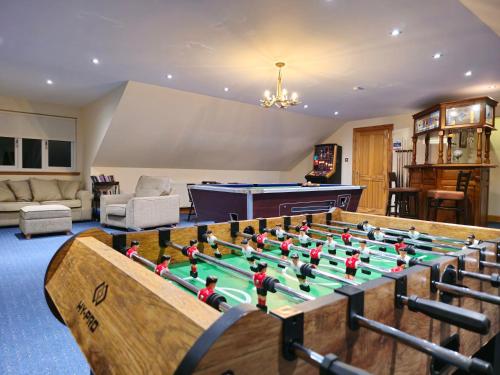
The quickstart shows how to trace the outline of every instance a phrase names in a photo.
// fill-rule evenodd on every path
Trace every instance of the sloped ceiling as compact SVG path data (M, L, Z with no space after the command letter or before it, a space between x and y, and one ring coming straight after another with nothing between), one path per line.
M488 26L500 37L500 0L460 0L463 5L465 6Z
M500 38L474 14L456 0L142 0L105 1L101 0L2 0L0 8L0 95L20 96L44 102L84 106L125 81L134 80L256 105L264 89L274 87L276 72L274 64L277 60L285 60L284 82L289 90L298 92L308 108L301 106L288 110L327 117L338 111L343 121L403 113L422 108L438 100L486 94L496 96L490 85L495 84L500 90ZM397 39L388 35L395 26L404 32ZM497 5L498 1L472 0L466 3L485 2ZM437 61L431 57L438 51L444 56ZM365 91L352 91L355 85L365 86ZM90 62L96 56L102 62L97 66ZM464 71L473 70L472 77L464 77ZM51 87L45 84L47 77L55 82ZM165 79L169 72L174 79Z
M305 115L284 111L270 110L247 104L135 82L129 82L126 87L93 163L94 166L123 167L222 169L259 170L287 170L291 168L309 152L311 145L325 138L339 126L341 121Z

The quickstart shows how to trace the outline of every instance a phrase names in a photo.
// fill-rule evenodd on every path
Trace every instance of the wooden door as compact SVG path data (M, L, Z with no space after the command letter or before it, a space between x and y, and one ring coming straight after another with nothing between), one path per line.
M353 129L353 175L352 179L354 185L363 185L367 187L363 192L358 208L358 212L361 212L384 215L385 213L388 194L388 172L392 170L392 134L393 124L385 125Z

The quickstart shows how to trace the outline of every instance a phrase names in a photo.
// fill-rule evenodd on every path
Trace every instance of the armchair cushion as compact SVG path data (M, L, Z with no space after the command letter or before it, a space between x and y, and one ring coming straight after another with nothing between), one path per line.
M106 206L106 214L109 215L120 216L125 217L126 215L126 210L127 204L111 204Z
M137 197L156 197L160 196L169 195L172 190L169 177L141 176L136 186L135 195Z

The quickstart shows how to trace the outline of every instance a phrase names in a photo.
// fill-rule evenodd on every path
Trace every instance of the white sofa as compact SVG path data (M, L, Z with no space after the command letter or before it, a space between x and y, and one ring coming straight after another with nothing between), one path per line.
M118 227L128 229L140 229L156 227L175 224L179 223L179 196L170 194L172 190L169 178L165 177L141 176L136 186L135 193L131 194L102 195L100 199L100 221L102 225Z
M20 213L20 209L25 206L42 205L51 205L58 204L63 205L71 209L71 216L73 221L78 221L91 220L92 212L92 194L88 191L80 189L81 181L66 181L51 179L44 179L30 178L32 179L20 181L0 180L0 226L4 226L19 225Z

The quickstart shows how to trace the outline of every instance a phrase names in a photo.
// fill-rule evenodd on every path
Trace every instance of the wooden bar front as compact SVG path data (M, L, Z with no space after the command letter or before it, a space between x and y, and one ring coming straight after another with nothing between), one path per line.
M484 226L487 224L488 210L488 202L490 169L496 166L489 164L451 164L420 164L405 166L409 168L410 176L410 186L421 189L419 207L419 218L425 220L426 200L427 191L432 189L447 190L455 190L457 178L459 171L472 171L472 176L469 185L468 192L469 220L466 224L478 226ZM455 223L455 211L438 210L437 221ZM433 216L429 216L430 221Z

